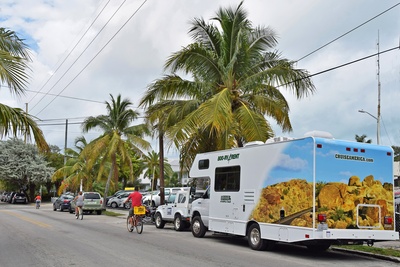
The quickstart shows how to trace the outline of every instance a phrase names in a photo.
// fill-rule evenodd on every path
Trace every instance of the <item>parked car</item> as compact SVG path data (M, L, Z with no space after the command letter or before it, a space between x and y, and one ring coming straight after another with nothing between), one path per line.
M115 197L110 198L107 204L107 206L109 206L113 208L122 207L123 205L122 199L123 200L124 200L128 197L131 192L122 192L122 193L118 195Z
M15 192L9 192L11 193L7 194L7 197L6 202L11 203L12 199L12 197L17 193Z
M62 195L54 201L53 206L53 210L55 211L59 209L60 211L67 210L69 211L71 206L71 202L74 198L74 196L73 195L69 195L66 194Z
M109 206L110 206L109 204L109 200L112 198L117 197L122 194L126 193L130 193L134 191L132 190L120 190L116 192L112 195L107 197L106 200L106 205Z
M15 193L12 197L11 202L12 204L21 203L26 204L28 201L26 195L23 193Z
M153 191L153 192L147 195L142 198L142 202L146 205L153 206L151 207L156 207L160 205L160 191ZM164 196L166 203L171 193L176 192L182 190L188 190L188 188L186 187L174 187L172 188L165 188L164 191Z
M5 202L7 199L7 195L10 193L8 192L4 192L2 193L0 199L1 197L1 202Z
M84 200L84 204L83 209L82 207L83 212L87 212L91 213L95 211L98 215L101 215L102 211L104 210L103 205L103 199L99 193L97 192L83 192ZM74 214L76 205L75 201L71 201L70 209L69 212Z

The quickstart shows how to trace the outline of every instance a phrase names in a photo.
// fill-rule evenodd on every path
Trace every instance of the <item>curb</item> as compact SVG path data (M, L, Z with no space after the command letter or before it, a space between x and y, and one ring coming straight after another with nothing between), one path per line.
M390 261L400 263L400 258L398 257L388 256L361 251L348 249L340 248L336 247L332 247L329 249L336 251L338 251L348 253L361 255L375 258Z

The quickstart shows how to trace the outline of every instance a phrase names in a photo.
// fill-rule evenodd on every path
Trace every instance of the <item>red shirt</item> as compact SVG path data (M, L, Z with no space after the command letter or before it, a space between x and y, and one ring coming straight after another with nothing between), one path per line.
M127 201L131 200L132 202L132 207L139 206L143 205L142 204L142 194L140 192L136 191L133 192L128 196Z

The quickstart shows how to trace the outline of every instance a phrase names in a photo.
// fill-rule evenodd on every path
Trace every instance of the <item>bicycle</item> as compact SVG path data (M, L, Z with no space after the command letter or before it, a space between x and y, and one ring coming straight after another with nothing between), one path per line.
M129 221L130 216L128 214L127 221L127 228L129 232L131 232L136 228L137 233L140 234L142 233L143 229L142 215L144 215L146 210L144 206L136 206L138 207L134 207L134 214L130 217L132 218L133 226Z
M83 220L83 211L81 206L78 206L78 210L77 208L78 211L76 215L75 215L77 220L78 218L79 220L79 215L81 220Z

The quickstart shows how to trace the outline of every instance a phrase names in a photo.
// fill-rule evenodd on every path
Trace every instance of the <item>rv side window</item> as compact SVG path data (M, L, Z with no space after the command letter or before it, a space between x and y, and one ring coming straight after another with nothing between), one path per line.
M225 191L238 192L240 188L240 166L231 166L229 167L224 167L216 168L215 174L215 178L214 189L217 192Z
M203 160L199 160L198 164L198 168L201 169L208 169L209 167L209 159L205 159Z

